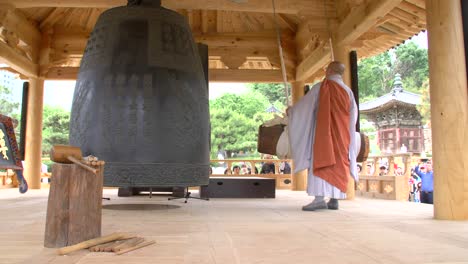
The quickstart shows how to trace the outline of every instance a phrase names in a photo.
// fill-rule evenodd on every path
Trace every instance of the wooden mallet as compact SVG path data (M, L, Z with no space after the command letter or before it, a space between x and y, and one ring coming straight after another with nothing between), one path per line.
M60 163L73 163L80 166L85 169L94 173L95 175L97 172L97 170L89 166L84 164L81 162L82 156L81 150L79 147L67 145L54 145L51 150L50 153L50 159L55 162Z

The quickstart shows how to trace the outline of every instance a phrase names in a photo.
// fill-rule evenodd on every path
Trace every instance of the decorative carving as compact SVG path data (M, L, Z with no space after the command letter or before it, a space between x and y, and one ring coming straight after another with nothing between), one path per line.
M378 192L378 183L374 181L373 181L369 183L369 191L372 192Z
M389 184L386 184L385 188L384 186L384 191L388 194L393 192L394 188Z
M358 190L363 191L364 189L364 184L361 182L359 182L357 188L358 186Z
M115 163L107 162L105 171L108 171L104 180L104 185L107 186L123 187L134 186L142 187L167 186L192 186L193 182L196 182L201 185L208 185L208 178L204 176L209 174L209 165L176 164L160 163L144 163L140 164L128 163ZM185 175L181 179L180 175Z

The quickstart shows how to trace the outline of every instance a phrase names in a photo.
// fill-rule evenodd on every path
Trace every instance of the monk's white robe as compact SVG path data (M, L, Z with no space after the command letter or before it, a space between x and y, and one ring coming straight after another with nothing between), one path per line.
M321 83L318 83L297 103L289 110L289 134L292 158L294 162L294 174L304 169L308 169L308 178L307 193L311 196L323 196L338 199L342 199L346 198L346 193L342 192L337 188L321 178L313 175L313 144L315 140L315 132L318 107L319 95ZM350 125L349 129L350 137L349 155L351 176L358 182L358 176L356 159L359 146L356 144L355 127L357 119L357 106L355 102L353 93L349 87L345 85L340 75L333 75L327 78L336 82L348 93L350 100Z

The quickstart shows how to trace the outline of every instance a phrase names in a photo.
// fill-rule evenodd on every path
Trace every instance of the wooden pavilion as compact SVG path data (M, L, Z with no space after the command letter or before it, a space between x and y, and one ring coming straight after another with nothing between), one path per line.
M421 96L404 90L400 74L396 74L392 90L388 93L380 97L370 101L359 104L360 113L366 116L369 120L373 122L377 129L377 143L381 151L388 154L392 154L399 153L404 144L405 152L421 153L424 149L424 138L422 124L422 116L416 107L420 102Z
M350 51L359 58L375 55L387 50L425 29L429 31L429 47L431 96L435 182L435 207L434 214L437 219L468 219L468 158L465 151L468 147L468 134L466 128L468 121L467 85L463 36L462 1L452 0L275 0L275 17L271 0L162 0L162 6L175 10L186 17L196 40L209 45L209 79L213 82L283 82L275 23L279 26L287 78L292 86L293 103L300 99L304 92L304 84L323 76L323 69L331 59L333 52L335 60L343 61L349 70L355 64L350 64ZM26 172L31 188L40 188L41 141L44 80L76 80L79 64L88 38L99 15L108 8L127 4L124 0L0 0L0 23L2 30L0 45L0 61L8 65L10 70L19 73L30 85L28 104L26 142ZM351 74L347 71L344 82L351 83ZM303 173L294 177L304 177Z

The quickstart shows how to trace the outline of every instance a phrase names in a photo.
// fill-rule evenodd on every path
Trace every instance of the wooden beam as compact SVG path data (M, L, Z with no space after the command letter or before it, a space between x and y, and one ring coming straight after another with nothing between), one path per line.
M65 16L69 9L67 8L54 8L46 18L41 21L40 26L41 29L49 27L51 27L58 21Z
M209 46L210 51L210 55L216 55L220 56L228 54L251 56L256 56L277 55L278 51L276 36L272 30L265 32L245 33L235 34L231 33L221 34L195 34L195 41L203 43ZM58 57L77 56L81 56L84 50L90 33L79 29L71 29L65 30L56 28L51 46L55 50ZM290 36L285 33L283 40L283 50L286 57L291 60L295 60L295 55L296 51Z
M373 0L368 4L364 4L357 7L351 11L349 15L341 22L337 30L335 39L334 41L342 45L346 45L349 44L360 37L364 33L366 32L373 26L383 17L401 3L402 0Z
M79 69L79 67L52 67L54 68L50 68L45 76L45 79L50 80L77 80Z
M194 36L196 42L201 42L210 46L223 47L229 46L242 47L277 47L277 36L275 31L271 30L265 31L250 32L236 33L217 33L199 34L195 33ZM286 32L281 33L282 44L283 48L294 47L294 36Z
M426 9L426 5L425 0L406 0L404 1L412 4L420 8L425 9Z
M304 81L326 65L331 59L330 47L324 44L323 44L317 48L298 65L296 69L296 81Z
M38 73L38 65L33 63L27 58L23 56L14 50L9 46L7 44L0 41L0 61L1 61L23 75L30 77L37 77Z
M278 83L282 82L282 75L280 70L254 70L246 69L242 70L236 69L237 70L225 69L209 69L209 74L210 82L235 82L250 83L257 82L274 83ZM45 78L48 80L76 80L79 72L79 67L56 67L50 68Z
M271 1L257 0L249 0L243 3L236 3L230 0L162 0L162 6L171 9L189 9L220 10L246 12L253 12L272 13L272 5ZM109 8L128 4L126 0L69 0L65 1L49 0L0 0L0 4L11 4L17 8L48 7L92 8ZM276 0L275 5L276 13L293 14L302 13L313 12L324 9L322 1L298 0Z
M38 58L39 47L41 39L41 33L39 29L32 23L26 18L20 10L10 10L12 9L6 11L5 15L0 17L4 18L0 22L4 30L9 32L13 32L16 36L30 47L30 54L34 62L36 62Z
M209 69L209 76L210 82L229 82L252 83L279 83L283 82L281 70L261 70L233 69Z
M277 14L277 18L279 23L286 27L288 29L293 32L296 32L297 30L298 25L296 24L290 19L285 15L283 14Z

